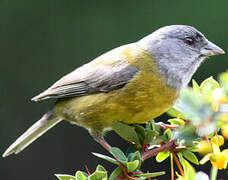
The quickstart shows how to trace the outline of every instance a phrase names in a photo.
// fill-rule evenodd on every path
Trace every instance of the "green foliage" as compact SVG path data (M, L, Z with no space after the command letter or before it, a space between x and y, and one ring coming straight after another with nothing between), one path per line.
M75 175L76 180L86 180L86 176L82 173L84 172L78 171L77 171Z
M75 176L66 175L62 175L56 174L57 178L60 180L107 180L108 178L107 172L105 168L101 165L98 165L96 168L95 172L93 172L93 173L89 175L86 173L81 171L77 171L75 175Z
M60 180L76 180L76 178L75 176L60 174L56 174L56 177ZM83 173L81 177L79 174L78 178L79 177L77 180L83 180L83 176L84 178Z
M119 165L119 162L116 160L108 156L97 153L91 153L96 156L97 156L97 157L105 160L110 162L111 163L118 165Z
M228 72L227 72L220 75L219 83L211 77L205 80L199 85L196 81L192 81L193 88L186 88L181 91L180 98L174 106L167 112L172 118L168 120L169 124L157 123L153 120L143 125L136 124L132 125L129 125L118 122L112 124L113 130L129 143L128 149L125 153L120 149L116 147L112 147L110 150L111 157L97 153L92 154L96 156L118 166L108 177L108 173L103 166L98 165L93 173L77 171L75 176L63 175L56 175L59 180L112 180L121 179L123 180L130 176L133 178L142 180L147 178L160 176L165 174L165 171L157 172L148 172L144 173L141 171L143 162L144 161L155 156L157 162L162 163L170 156L172 161L174 157L181 174L177 173L177 178L180 180L196 180L202 177L207 177L207 175L201 172L197 173L191 164L199 165L199 162L195 154L197 152L203 152L199 145L203 143L207 150L209 154L203 159L204 163L209 159L213 165L221 169L226 167L228 161L228 150L223 150L221 154L219 148L224 142L223 136L218 136L213 132L219 131L221 127L224 138L228 133L228 78ZM224 164L216 160L222 155L227 159ZM214 168L213 169L212 178L216 177ZM211 145L217 152L211 152ZM207 139L207 142L203 142L203 139ZM178 158L175 157L177 153Z
M184 157L191 162L197 165L199 165L199 162L195 154L187 149L182 149L179 151L183 156Z
M142 173L137 175L137 174L134 176L139 177L150 177L151 178L163 175L166 173L163 171L162 172L150 173Z
M122 167L117 167L111 174L109 178L109 180L115 180L120 176L124 173L123 172L121 168Z
M127 141L138 144L140 144L138 136L135 130L135 128L125 124L118 122L116 122L112 124L112 129L124 139Z
M123 152L118 148L116 147L112 147L110 151L110 152L115 158L115 159L123 164L125 164L127 162L127 158Z
M168 158L170 155L170 151L166 150L165 151L159 152L156 157L156 161L159 162L161 162Z

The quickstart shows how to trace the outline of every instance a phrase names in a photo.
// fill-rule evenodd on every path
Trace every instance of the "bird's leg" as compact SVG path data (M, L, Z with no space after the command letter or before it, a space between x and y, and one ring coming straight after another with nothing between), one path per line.
M110 152L111 147L105 140L103 134L97 132L91 131L90 132L90 133L94 140L97 142L109 152ZM121 168L123 172L125 178L133 180L136 180L136 178L132 176L129 175L126 168L124 166L120 161L119 163Z
M103 138L99 139L98 143L102 145L107 151L110 151L111 147L107 142L108 141L104 141L106 140L102 137Z
M105 141L104 136L100 133L91 131L90 133L94 140L97 142L109 152L110 152L111 146L107 143L109 142Z

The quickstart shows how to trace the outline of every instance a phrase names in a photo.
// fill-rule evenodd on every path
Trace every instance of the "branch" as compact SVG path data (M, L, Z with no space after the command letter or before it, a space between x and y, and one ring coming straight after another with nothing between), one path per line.
M175 148L176 147L175 142L175 140L173 139L171 140L167 143L163 145L162 146L149 151L143 153L142 155L142 159L143 161L150 158L151 157L156 155L160 152L167 150L171 150Z

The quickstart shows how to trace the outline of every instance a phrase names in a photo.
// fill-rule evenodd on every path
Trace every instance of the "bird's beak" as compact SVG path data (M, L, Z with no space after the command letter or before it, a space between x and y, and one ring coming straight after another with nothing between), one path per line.
M201 55L206 56L212 56L221 54L225 54L224 50L219 47L213 43L209 41L207 41L207 43L200 51Z

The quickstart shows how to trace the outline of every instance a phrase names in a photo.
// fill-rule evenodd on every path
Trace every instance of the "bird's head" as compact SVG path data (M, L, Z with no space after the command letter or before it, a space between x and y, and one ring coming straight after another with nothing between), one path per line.
M221 54L224 54L224 51L219 47L211 42L199 31L193 27L184 25L171 25L159 29L153 33L140 40L138 43L142 44L150 54L153 58L161 74L165 76L168 82L168 84L174 88L180 88L188 83L192 76L199 66L203 60L210 56Z

